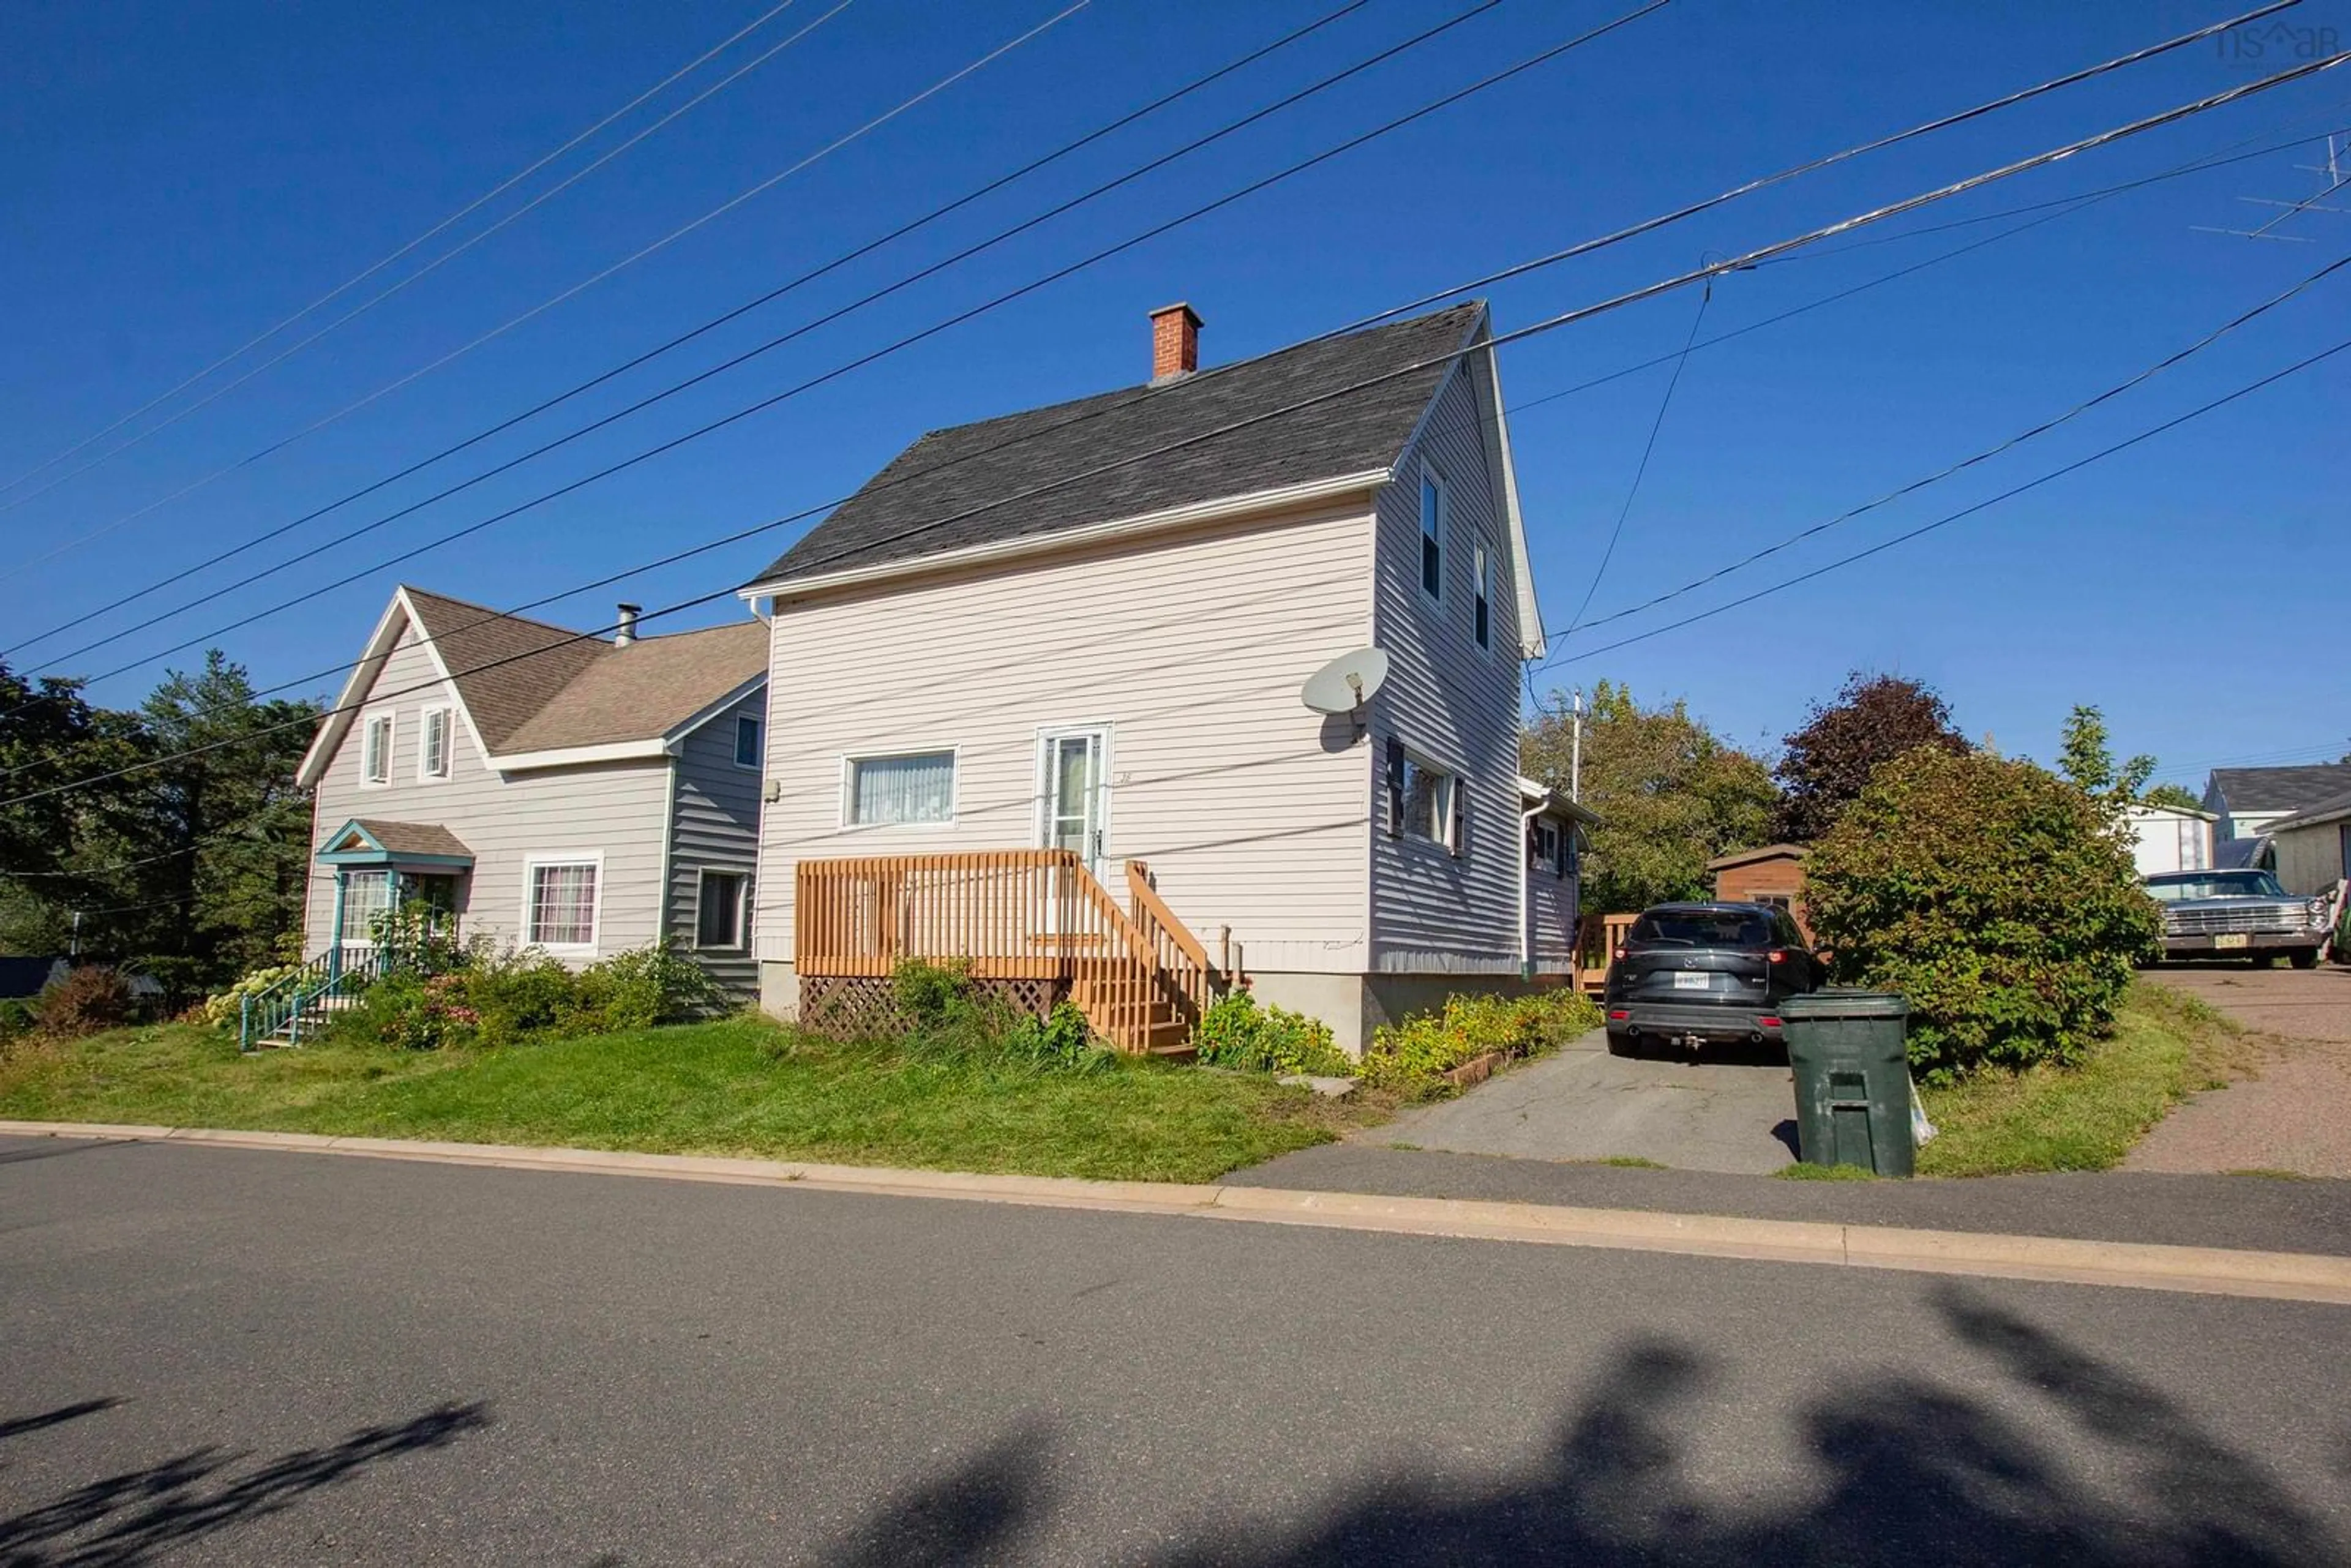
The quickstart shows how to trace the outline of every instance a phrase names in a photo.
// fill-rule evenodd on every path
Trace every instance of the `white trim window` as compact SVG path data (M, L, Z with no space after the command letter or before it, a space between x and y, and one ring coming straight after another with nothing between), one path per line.
M738 715L736 720L734 742L734 760L737 767L757 770L763 767L763 723L760 718L748 715Z
M703 869L698 873L695 946L697 950L740 951L748 946L751 877L744 872Z
M392 763L395 733L395 716L391 711L367 715L363 722L360 777L360 784L371 787L389 786L392 777Z
M588 953L596 949L601 862L599 856L536 860L526 862L524 930L526 945L554 952Z
M1404 761L1402 799L1404 836L1451 849L1456 844L1455 826L1458 805L1458 780L1450 771L1407 752Z
M1445 481L1433 468L1424 464L1421 472L1419 519L1420 532L1420 580L1423 595L1433 603L1442 605L1444 576L1443 554L1449 508Z
M1492 645L1491 624L1491 609L1493 565L1491 553L1481 538L1473 548L1474 588L1473 635L1477 647L1489 651Z
M375 942L377 920L392 909L392 872L385 870L354 870L344 873L340 887L341 942L347 946L372 946Z
M945 825L954 822L957 758L953 748L844 758L843 822L845 826Z
M451 745L453 731L453 712L447 706L431 706L421 709L418 772L420 781L444 780L451 777Z

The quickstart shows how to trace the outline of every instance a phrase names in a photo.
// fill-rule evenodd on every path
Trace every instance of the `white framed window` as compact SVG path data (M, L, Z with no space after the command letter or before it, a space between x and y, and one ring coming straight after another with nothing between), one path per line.
M392 712L366 715L363 723L360 783L370 786L384 786L391 782L395 722Z
M392 908L392 873L387 870L347 871L342 880L341 901L341 940L344 945L373 945L378 919Z
M590 953L596 948L601 886L601 855L585 855L575 857L536 859L525 862L524 944L555 952Z
M1458 804L1458 782L1454 775L1441 767L1406 752L1404 758L1402 796L1404 836L1451 849L1455 846Z
M734 742L734 760L737 766L756 770L763 766L763 725L760 718L744 714L737 717Z
M747 946L750 876L746 873L704 869L698 876L695 946L704 950L738 950Z
M952 747L923 751L845 758L844 762L843 824L847 826L943 825L954 822L956 755Z
M452 710L444 705L421 709L418 772L419 780L447 779L451 775Z
M1480 540L1474 547L1474 598L1473 635L1478 647L1488 650L1491 647L1491 622L1492 558L1484 542Z
M1562 834L1558 823L1549 819L1538 819L1534 825L1534 837L1531 848L1531 869L1557 876L1565 874L1562 848Z
M1424 594L1432 603L1443 603L1444 565L1443 558L1449 507L1447 488L1441 476L1432 467L1422 465L1420 495L1421 586Z

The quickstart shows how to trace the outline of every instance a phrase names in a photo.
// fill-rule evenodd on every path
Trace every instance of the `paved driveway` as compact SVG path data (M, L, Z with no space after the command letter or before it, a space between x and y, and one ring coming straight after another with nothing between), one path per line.
M1608 1054L1604 1033L1596 1031L1551 1057L1504 1073L1451 1101L1420 1108L1364 1136L1427 1149L1554 1160L1644 1159L1677 1168L1765 1175L1794 1161L1793 1087L1784 1060L1711 1050L1702 1058L1621 1059Z
M2250 1075L2227 1087L2194 1096L2149 1134L2126 1160L2127 1168L2165 1172L2277 1171L2312 1176L2351 1177L2351 967L2255 970L2243 965L2164 966L2150 977L2207 1001L2264 1038L2257 1043Z

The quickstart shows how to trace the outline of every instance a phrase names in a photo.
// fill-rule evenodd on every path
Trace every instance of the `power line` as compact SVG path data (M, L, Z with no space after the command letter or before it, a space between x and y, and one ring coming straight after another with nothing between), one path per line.
M1520 329L1227 423L1197 434L1134 454L876 538L867 539L807 563L813 566L916 537L979 514L1180 450L1442 365L1480 350L1489 351L1696 281L1794 250L1805 245L1912 211L1992 183L2288 83L2351 60L2351 51L2315 60L2141 119L1927 192L1845 218L1809 232L1589 306L1567 310ZM312 720L305 717L99 774L1 800L0 806L21 804L137 772ZM2146 439L2351 346L2347 340L2333 349L2112 448L2105 455ZM561 643L491 660L449 674L452 679L544 655L555 647L597 639L620 629L620 623L572 634ZM839 500L757 525L684 552L698 553L774 529L839 504ZM735 596L737 591L729 587L693 597L634 617L635 625ZM370 702L439 688L444 683L438 678L389 694L370 694ZM354 709L359 704L340 704L327 709L321 717ZM2064 472L2095 460L2095 456L2070 465Z
M1862 516L1975 466L2060 427L2179 364L2243 326L2292 299L2351 264L2348 254L2258 304L2240 313L2210 332L2143 370L2053 416L1956 462L1779 540L1730 563L1643 601L1582 623L1588 628L1606 624L1646 612L1755 564Z
M42 486L0 505L0 512L28 502L88 472L204 408L419 281L549 201L798 42L855 1L837 0L829 11L557 183L333 320L96 458ZM70 544L28 563L26 568L52 558Z
M78 452L176 395L374 275L575 148L788 10L795 0L783 0L743 27L579 133L316 299L129 413L0 486L1 494Z
M2001 492L1861 550L1677 621L1587 651L1557 656L1538 666L1538 673L1562 664L1580 662L1702 622L1895 548L2135 446L2350 350L2351 339L2347 339L2175 417Z
M413 505L360 528L340 536L326 545L311 549L261 572L252 574L200 597L182 603L156 619L165 619L224 596L276 572L436 502L496 475L545 454L569 441L631 415L649 405L698 382L722 372L943 268L953 265L987 247L1060 214L1289 105L1405 48L1415 47L1424 40L1489 8L1499 0L1488 0L1488 3L1149 163L1142 168L1071 200L970 248L956 254L889 287L749 350L745 354L711 368L681 383L571 433L569 434L529 451L453 487L444 489ZM1667 224L1703 211L1735 198L1736 196L1792 178L1802 173L1844 161L1858 154L1895 144L1955 124L1983 116L2000 108L2013 104L2149 57L2298 2L2298 0L2278 0L2278 3L2229 20L2076 70L2026 89L2022 89L2004 96L1810 162L1799 164L1770 175L1752 180L1710 199L1628 226L1597 238L1588 240L1531 263L1463 283L1446 293L1424 296L1419 299L1333 329L1328 337L1391 319L1406 311L1461 293L1504 277L1520 276L1539 267L1555 264L1655 230ZM1 652L13 653L29 643L44 640L57 632L88 622L241 552L254 545L278 536L327 512L416 471L418 469L481 440L701 333L720 323L740 314L840 264L838 261L804 277L749 304L739 308L628 363L614 371L609 371L548 402L540 404L537 408L445 450L399 473L206 560L172 575L139 591L37 634L35 637ZM103 679L139 667L139 664L172 654L251 622L249 618L215 630L128 665L120 667L92 679ZM76 648L59 656L58 659L74 658L131 635L139 628L128 628ZM789 390L782 396L796 395L799 392L820 383L831 377L820 377L818 380ZM370 570L381 570L409 558L407 554L380 564ZM686 439L695 439L718 426L708 426L692 434ZM444 536L428 548L437 548L437 544L445 543L463 534ZM1311 26L1320 26L1343 13L1335 13ZM994 301L981 308L992 308L1004 300ZM1081 263L1080 266L1091 265L1093 260L1101 259L1100 256ZM896 348L905 346L904 341L883 351L894 351ZM870 361L862 361L843 369L852 369ZM781 396L758 407L770 406L772 402L781 401ZM1270 49L1287 42L1287 38L1269 47ZM590 476L590 483L603 475ZM1149 107L1136 114L1150 112ZM551 499L553 497L542 497L539 500ZM1573 47L1575 40L1562 47ZM643 454L639 457L648 456L655 454ZM1018 173L1006 179L1019 178ZM1247 61L1236 62L1236 67ZM329 586L341 586L340 582ZM951 327L955 322L945 323ZM491 522L503 518L490 519Z
M2078 213L2112 197L2156 183L2306 144L2317 136L2274 143L2242 153L2182 164L2152 175L2045 202L2024 204L1945 224L1925 225L1893 235L1864 239L1844 246L1779 258L1773 263L1824 258L1889 240L1902 240L2037 211L2043 215L1899 268L1870 278L1698 342L1692 348L1701 351L1845 299ZM1675 361L1679 355L1669 351L1510 405L1506 412L1514 416Z
M1572 634L1582 622L1582 619L1606 572L1626 521L1636 498L1675 392L1711 299L1711 278L1705 283L1700 301L1657 406L1631 482L1608 538L1607 543L1579 607L1562 635Z
M272 455L453 362L614 276L837 152L1046 32L1091 5L1093 0L1077 0L1052 16L989 50L888 110L676 228L481 334L245 457L217 468L172 492L120 516L27 562L26 570L98 538ZM258 542L248 541L186 570L200 571ZM67 624L78 624L129 601L119 601Z
M1670 0L1646 0L1645 5L1329 148L1024 284L706 423L517 505L310 591L299 600L282 601L165 649L88 678L105 680L194 646L467 536L703 437L1008 304L1515 77L1661 8ZM210 601L330 549L710 378L862 304L862 299L447 489L167 611L165 617ZM1395 54L1501 2L1483 0L1483 4L1384 53ZM135 627L98 639L58 657L71 658L131 634ZM879 293L904 287L908 278Z

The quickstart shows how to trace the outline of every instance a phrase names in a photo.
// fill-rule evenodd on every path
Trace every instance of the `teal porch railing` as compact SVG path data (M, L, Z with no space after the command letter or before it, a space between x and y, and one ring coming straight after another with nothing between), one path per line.
M356 995L375 981L397 973L431 973L436 966L430 960L431 947L411 950L382 944L346 944L334 946L266 989L245 996L240 1003L240 1051L249 1053L276 1040L293 1046L321 1027L329 999Z

